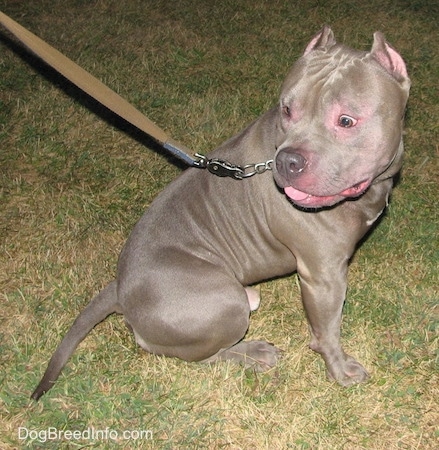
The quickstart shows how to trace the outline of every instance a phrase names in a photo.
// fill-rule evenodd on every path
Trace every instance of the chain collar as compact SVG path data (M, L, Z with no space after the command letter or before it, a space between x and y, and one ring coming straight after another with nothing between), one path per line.
M194 155L197 159L193 165L198 168L206 169L211 173L221 177L230 177L239 180L245 179L257 174L261 174L268 170L272 170L273 159L261 163L249 164L242 166L234 164L224 160L213 158L214 159L209 159L204 155L197 153Z

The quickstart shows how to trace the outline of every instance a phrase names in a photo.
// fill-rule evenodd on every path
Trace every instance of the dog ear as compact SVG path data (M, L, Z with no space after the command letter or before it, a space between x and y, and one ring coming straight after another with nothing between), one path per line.
M380 32L374 32L374 41L370 55L390 74L399 81L408 80L408 75L405 63L399 53L385 41L384 35Z
M337 43L333 33L331 29L328 25L324 25L321 31L314 36L307 46L304 52L304 56L314 50L324 50L328 49Z

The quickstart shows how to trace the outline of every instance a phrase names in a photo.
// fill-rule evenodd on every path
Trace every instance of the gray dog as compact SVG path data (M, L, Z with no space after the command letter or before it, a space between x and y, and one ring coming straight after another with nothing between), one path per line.
M260 371L274 367L279 357L279 349L264 341L242 341L249 326L250 312L258 307L260 297L251 284L297 271L311 336L310 348L323 356L330 377L345 386L365 381L368 375L362 365L343 351L340 341L340 323L347 285L348 263L358 243L387 206L394 176L401 168L403 150L402 137L403 119L410 84L403 58L376 32L371 52L356 51L336 43L331 29L325 26L311 41L288 75L281 90L280 104L263 115L238 135L230 139L209 155L239 164L272 160L274 180L268 173L239 181L215 177L207 171L188 169L159 195L135 227L120 255L117 277L93 299L76 320L56 350L40 383L31 396L36 400L51 388L74 350L95 325L112 313L123 314L139 345L148 352L202 362L233 360Z

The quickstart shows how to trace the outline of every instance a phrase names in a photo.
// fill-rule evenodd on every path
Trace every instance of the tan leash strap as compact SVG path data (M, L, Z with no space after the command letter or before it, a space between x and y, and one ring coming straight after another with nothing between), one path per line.
M183 160L190 165L197 165L197 161L188 155L189 151L188 149L172 140L164 131L151 121L131 104L96 78L82 68L64 55L28 30L0 11L0 23L20 41L45 62L89 95L116 114L128 122L155 139L175 156Z

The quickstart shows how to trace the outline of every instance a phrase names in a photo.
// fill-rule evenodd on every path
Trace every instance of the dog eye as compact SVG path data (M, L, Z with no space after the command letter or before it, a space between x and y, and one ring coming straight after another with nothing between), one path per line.
M284 105L282 108L283 113L287 116L290 117L291 115L291 111L289 106Z
M341 115L338 120L338 125L345 128L349 128L355 126L357 122L357 120L347 115Z

